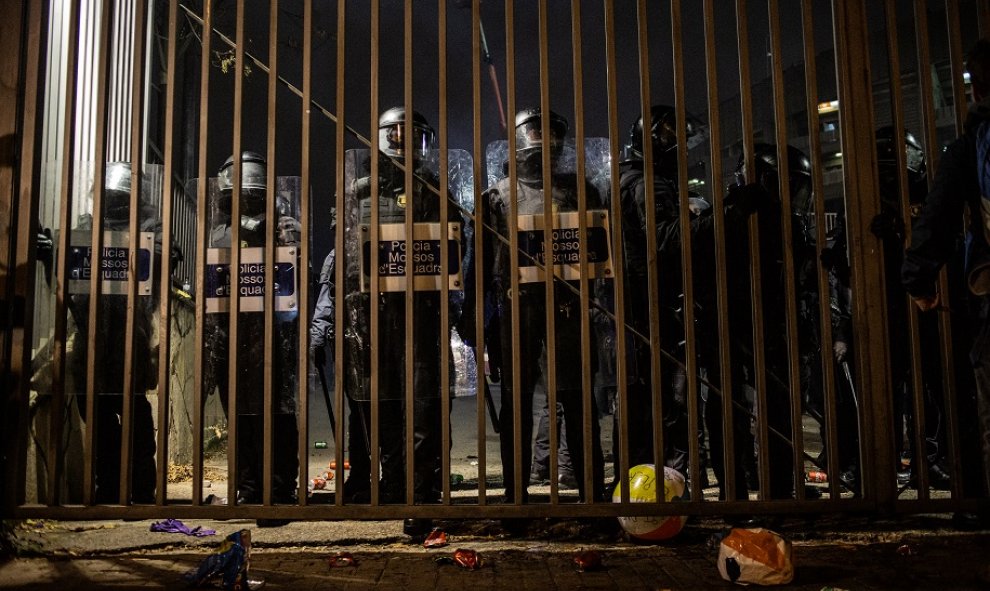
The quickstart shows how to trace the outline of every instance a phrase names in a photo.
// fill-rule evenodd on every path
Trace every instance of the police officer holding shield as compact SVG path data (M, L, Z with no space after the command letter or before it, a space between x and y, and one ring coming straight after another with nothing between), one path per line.
M227 413L229 381L228 364L235 364L237 371L237 416L227 420L237 420L237 503L260 503L262 499L265 413L273 413L273 435L272 494L274 503L292 504L297 501L298 439L296 407L298 348L298 309L275 312L274 342L271 361L274 408L264 408L265 315L263 310L244 310L246 297L241 295L241 311L234 315L227 313L206 314L206 338L208 370L207 393L216 385L224 409ZM209 248L222 249L240 246L243 257L246 249L264 247L270 222L267 218L267 168L265 158L256 152L246 151L241 155L241 170L238 245L232 245L232 207L234 179L234 156L229 157L219 171L218 188L209 240ZM286 196L278 195L276 205L276 246L294 246L300 243L300 225ZM231 352L229 335L230 323L237 321L238 342ZM259 519L259 527L284 525L287 520Z
M555 281L554 310L545 310L546 281L520 282L518 295L511 293L511 264L509 246L511 183L515 182L516 211L519 216L543 215L545 191L550 190L554 212L578 211L578 183L584 181L588 208L601 208L601 197L592 184L573 175L551 170L549 187L544 187L543 150L550 150L551 164L555 167L562 150L568 122L554 112L547 113L550 136L545 138L542 133L543 114L538 107L517 112L515 122L517 178L506 177L484 193L481 203L483 223L499 234L485 239L486 250L481 267L486 293L492 297L501 317L498 328L502 351L501 409L499 414L501 455L506 502L515 502L514 441L521 441L522 476L527 479L531 471L532 422L534 392L542 374L540 361L551 341L547 331L549 313L554 315L556 358L557 400L563 405L567 442L581 498L588 500L602 498L602 461L597 415L593 399L591 417L583 417L581 372L574 369L581 367L581 347L596 348L595 343L581 343L582 308L578 296L579 282L571 281L571 287ZM585 491L583 449L584 423L592 423L594 490ZM514 407L513 375L518 372L520 379L520 409ZM514 334L510 320L513 306L518 306L520 333ZM521 432L516 433L513 427L514 412L522 414ZM519 254L520 267L533 264L523 252ZM519 366L512 365L513 349L518 350ZM524 485L522 502L527 502L528 494Z

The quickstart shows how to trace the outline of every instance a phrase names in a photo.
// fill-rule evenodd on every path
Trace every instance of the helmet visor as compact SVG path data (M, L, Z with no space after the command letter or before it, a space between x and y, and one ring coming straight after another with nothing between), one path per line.
M542 148L544 143L542 130L541 119L537 117L529 120L516 127L516 150L522 151L534 148ZM563 130L558 126L551 124L550 131L550 136L547 143L551 154L559 154L563 146Z
M406 143L404 124L397 123L379 128L379 137L380 149L390 156L405 157ZM414 126L412 140L409 144L409 149L413 150L414 156L424 157L428 154L434 143L434 135L432 130L419 126Z

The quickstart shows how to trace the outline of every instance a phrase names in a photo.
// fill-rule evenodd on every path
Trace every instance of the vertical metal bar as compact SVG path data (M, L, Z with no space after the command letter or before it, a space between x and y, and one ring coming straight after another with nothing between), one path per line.
M195 402L193 408L192 434L193 438L193 482L192 505L200 505L203 500L203 445L204 367L205 362L204 339L205 332L206 284L205 279L207 235L206 223L208 191L207 150L201 148L198 155L196 210L196 261L194 266L196 290L195 294L194 379ZM212 0L204 0L203 7L202 46L200 60L200 107L198 136L202 147L209 135L209 77L212 53ZM234 472L228 472L228 494L233 488ZM235 497L228 496L232 505ZM228 440L228 450L233 449ZM231 422L228 414L228 429ZM219 397L227 394L219 392Z
M43 42L41 3L27 1L16 8L26 22L20 42L19 55L23 65L21 81L23 90L21 109L14 117L20 117L19 159L15 169L17 176L15 180L16 194L11 196L21 205L17 208L16 244L14 251L15 263L8 279L12 281L13 301L20 300L24 302L22 326L15 322L10 330L12 376L23 376L15 382L10 394L16 402L15 431L16 443L7 473L1 507L7 509L23 503L25 496L28 433L29 429L29 394L30 380L25 378L30 374L35 301L34 292L37 258L36 225L38 221L39 197L35 159L37 132L39 120L38 95L42 88L39 82L39 66L41 49Z
M264 321L263 348L264 354L263 367L263 404L262 503L269 506L272 502L273 441L274 409L273 383L274 379L273 366L275 319L274 307L275 261L277 215L276 208L277 191L276 178L276 112L276 97L278 73L278 0L270 0L269 27L269 64L267 101L266 208L265 246L264 253L265 268L264 273L265 288L263 298Z
M805 492L803 484L803 457L801 393L799 362L795 271L792 248L793 237L790 183L783 180L790 177L788 157L787 113L784 90L784 81L779 8L777 0L768 0L769 27L772 58L772 71L778 167L779 189L782 208L781 215L782 251L784 267L786 302L786 315L785 319L788 349L787 354L789 372L790 412L790 433L776 433L778 437L789 436L792 448L792 470L796 499L804 500ZM784 401L774 400L773 404L779 404ZM782 470L783 466L776 466L776 470ZM779 330L778 326L770 330Z
M942 333L944 378L943 382L946 424L947 458L951 464L950 473L956 476L952 479L952 498L961 498L963 489L963 479L967 477L963 472L960 454L961 447L960 432L957 421L958 409L955 372L957 355L968 355L968 350L955 351L955 340L952 336L952 324L949 315L940 316L944 329ZM962 48L959 8L957 3L951 0L946 0L946 5L951 79L955 117L955 129L957 137L963 133L964 123L968 110L968 101L964 86L963 75L965 57ZM961 286L955 285L950 288L958 291Z
M475 334L475 349L477 370L476 421L478 468L478 503L483 506L487 504L487 405L484 399L487 382L485 356L486 352L484 275L483 264L484 240L487 204L482 202L481 181L483 177L482 162L486 160L481 135L482 124L481 97L481 55L482 51L480 5L480 0L472 0L472 103L473 107L472 132L474 207L474 262ZM491 419L497 424L499 417L495 416Z
M886 33L890 90L891 117L895 142L901 142L901 134L906 129L897 22L897 7L896 0L885 0ZM912 389L916 397L920 391L920 377L922 373L920 358L918 316L914 311L908 294L904 293L896 295L906 301L906 318L890 319L890 311L886 309L886 303L891 294L886 294L884 301L885 326L890 326L890 322L907 322L911 346ZM898 187L907 187L908 180L906 168L905 155L899 150L895 150ZM901 205L901 212L907 221L905 225L907 236L911 235L911 221L906 217L909 207L907 191L902 191L897 200ZM895 378L888 373L888 379L895 389L899 386L898 382L902 376ZM899 440L903 438L903 433L895 433L894 436ZM890 273L890 269L882 268L882 273ZM897 397L897 392L892 390L892 396ZM900 458L894 459L899 464Z
M156 505L164 505L167 501L168 471L169 400L170 396L171 322L171 265L170 255L172 247L173 200L174 138L174 115L176 92L176 60L178 36L178 2L170 2L169 7L167 70L168 80L166 94L164 133L164 162L162 200L162 258L160 281L159 323L158 404Z
M145 38L147 26L146 3L137 1L134 16L133 61L130 122L131 204L129 215L129 234L128 269L127 286L127 306L124 350L122 424L122 438L120 460L120 504L131 504L130 493L132 487L133 461L134 387L133 373L134 365L134 325L138 283L137 279L140 220L137 204L141 203L142 184L141 180L144 167L142 149L142 118L144 103L144 82Z
M240 301L239 287L240 283L240 205L243 187L242 134L244 52L245 36L244 28L245 12L245 0L237 0L235 46L233 125L233 187L231 203L230 275L230 292L228 358L228 434L228 497L232 506L237 495L238 476L238 421L239 409L237 392L238 386Z
M414 215L417 197L414 193L414 169L412 158L405 159L404 184L407 200L407 207L404 213L405 237L405 252L409 254L405 268L406 285L405 294L405 440L405 480L406 502L411 505L414 501L414 406L417 393L414 389L415 381L414 354L414 307L415 295L414 266L411 259L414 231ZM406 117L404 122L403 135L408 145L413 135L413 0L405 0L404 23L404 101Z
M56 506L61 500L63 467L62 449L64 425L63 409L66 403L65 388L65 344L67 333L67 255L70 245L72 210L74 145L76 112L76 78L79 30L79 1L70 1L68 20L69 31L66 51L64 121L61 133L62 160L61 165L61 199L59 221L63 228L59 234L57 250L55 323L53 339L52 414L50 420L50 431L48 452L46 505Z
M334 405L339 412L344 410L343 366L345 307L345 269L347 262L344 239L345 199L345 127L343 123L345 115L346 0L339 0L337 4L336 107L338 117L335 132L336 181L335 186L336 204L335 257L335 340L335 386ZM377 353L371 355L372 426L371 431L371 478L372 504L377 504L378 498L377 360ZM379 0L372 0L371 5L371 116L373 122L377 122L378 16ZM343 466L344 428L343 412L335 414L340 417L334 436L337 466ZM372 192L376 191L377 173L377 134L372 134L371 166ZM372 207L372 244L377 244L376 209ZM341 506L343 499L342 483L337 481L335 497L335 504ZM375 321L376 306L371 305L372 317L371 332L373 344L377 333ZM371 273L372 295L377 293L377 273ZM377 249L372 247L372 268L377 268L375 256ZM304 103L304 113L309 104Z
M853 198L859 195L875 195L878 191L875 152L872 131L874 127L871 88L864 82L871 80L866 10L863 4L852 0L833 0L833 29L835 33L836 69L844 174L844 188L849 236L866 236L869 232L869 222L878 212L878 204L871 200ZM882 315L874 312L882 308L883 290L873 278L880 277L882 265L875 253L875 245L862 240L851 240L849 244L849 258L851 265L851 284L860 287L853 291L854 337L856 343L884 342L886 331ZM872 484L875 488L877 504L890 511L896 498L892 441L880 428L869 433L875 472ZM887 392L886 374L887 360L886 347L863 347L855 357L859 389L864 393ZM891 401L889 396L871 395L863 398L863 423L870 425L891 424Z
M768 454L769 445L765 356L763 351L764 335L762 294L760 288L762 281L757 213L749 219L749 248L751 279L750 277L753 334L751 367L754 371L754 383L756 391L756 413L759 424L756 438L760 452L758 459L760 494L761 499L770 499L769 459ZM742 133L745 171L752 177L754 169L753 140L754 136L749 55L747 0L736 0L737 36L739 63ZM752 453L747 449L741 453Z
M111 16L111 3L104 3L102 12L96 88L98 89L94 136L96 146L94 163L91 246L92 260L97 263L90 267L99 269L103 251L103 198L105 194L106 129L107 109L107 82L110 63L108 59L109 33L109 24ZM91 369L86 376L86 405L84 418L86 425L84 440L83 501L87 505L93 503L95 490L94 461L99 426L96 416L96 381L97 371ZM102 273L91 273L89 285L88 325L90 329L86 335L87 343L87 353L86 368L100 368L103 351L98 345L99 310L102 297Z
M377 343L380 333L379 306L370 302L371 370L371 466L372 504L377 504L379 497L378 487L380 466L380 419L381 415L379 391L380 355ZM370 130L377 130L379 118L379 76L380 56L379 52L380 30L380 0L372 0L371 33L370 120ZM370 194L373 200L379 194L380 156L380 138L378 133L370 133ZM371 207L370 226L370 240L372 245L377 246L379 242L380 230L380 214L378 207ZM379 298L379 274L374 272L371 275L371 298ZM371 250L371 269L379 269L379 249L374 246ZM343 104L343 95L344 79L341 73L338 81L339 105ZM340 44L339 49L338 73L343 71L344 45ZM340 154L343 150L343 135L340 135ZM338 232L338 240L342 240L342 233ZM342 38L342 28L337 35ZM345 211L342 204L339 211ZM338 114L342 111L338 106Z
M812 191L814 198L815 240L817 253L826 245L827 235L820 136L820 123L817 110L818 96L817 63L813 15L813 0L802 0L801 9L803 40L803 57L805 65L806 107L808 118L808 137L812 176ZM839 456L838 439L848 434L838 432L836 405L836 388L835 367L830 346L833 342L830 307L830 297L827 271L824 265L815 264L820 306L819 323L822 343L821 358L823 382L822 386L825 403L825 431L828 439L822 444L826 447L829 464L826 468L827 474L839 474ZM839 500L838 478L829 478L830 499ZM863 483L863 462L860 461L860 482ZM862 433L856 432L860 449L862 442Z
M547 363L546 370L546 394L549 413L549 469L551 489L550 497L551 505L558 502L559 483L555 477L558 473L559 430L556 422L557 404L556 345L554 281L555 268L552 247L555 222L552 194L552 167L550 150L542 150L544 245L544 258L543 262L545 297L545 346ZM549 46L547 26L548 17L546 0L539 0L538 11L539 29L540 102L541 116L541 137L545 138L550 137L549 66ZM519 408L518 412L532 413L532 408ZM575 146L578 151L582 151L583 146ZM523 473L523 478L529 477Z
M447 149L447 71L446 66L447 44L447 0L438 0L438 72L439 94L439 119L438 123L440 178L439 196L441 277L440 298L440 371L441 423L441 458L442 498L444 504L450 504L450 457L451 441L450 418L450 372L446 370L450 363L450 307L449 284L446 279L449 275L449 243L447 239L448 234L449 196L449 161Z
M574 95L576 166L579 218L579 234L582 238L580 242L579 251L581 286L580 294L582 370L582 411L585 418L582 427L584 432L582 456L584 467L584 478L585 502L597 501L595 492L602 484L595 481L592 422L598 420L598 415L592 411L593 385L591 350L590 297L588 280L587 211L586 169L583 81L583 61L580 2L574 2L572 6L572 35Z
M650 93L650 48L646 0L641 0L636 4L637 52L639 59L639 89L640 117L643 122L643 189L646 212L646 251L651 254L657 252L656 192L654 166L653 140L649 131L652 120L652 107ZM651 390L647 392L636 391L635 396L649 395L653 399L660 400L655 394L663 382L662 355L660 332L660 310L656 303L660 287L657 265L651 263L646 270L649 299L649 334ZM621 453L619 460L620 483L626 483L620 489L620 500L625 503L629 487L629 418L632 413L629 407L629 379L626 355L616 350L616 369L621 378L616 377L616 386L620 396L618 410L620 419L619 434L612 434L613 440L618 440ZM616 344L626 345L625 296L625 257L617 257L615 286L616 318ZM659 466L663 464L663 435L661 411L655 400L651 400L653 456ZM621 198L612 199L612 214L613 240L621 253L624 246ZM615 127L609 126L609 136L615 138L611 143L612 154L619 154L618 119L616 115ZM619 182L620 174L616 166L610 177L617 180L612 190L613 195L620 195Z
M734 414L730 348L728 344L731 338L728 317L727 258L725 244L725 221L723 199L719 184L723 176L723 166L721 152L721 126L719 108L717 59L715 51L716 41L714 0L704 0L706 63L710 153L713 189L713 214L715 218L715 246L717 305L719 312L718 323L719 345L719 366L723 423L721 427L723 435L723 448L720 452L723 458L724 472L720 483L726 500L736 499L734 438ZM656 286L651 286L652 294Z
M309 299L309 270L311 235L310 204L311 194L309 189L311 181L310 170L310 143L311 139L310 120L310 103L312 95L312 0L304 0L303 11L303 58L301 116L301 144L300 149L302 198L300 219L302 231L299 248L300 274L300 295L297 306L306 312L300 315L299 334L300 363L298 367L299 401L299 414L297 418L299 475L297 497L301 505L308 505L308 474L309 408L308 367L310 344L308 328L312 319L312 312L307 303ZM337 466L344 466L342 460L338 458ZM344 417L339 411L335 416ZM335 445L335 451L341 449Z
M684 55L682 33L681 0L671 0L671 13L672 58L677 147L677 179L681 241L682 279L683 300L682 304L685 342L684 347L685 354L684 369L686 374L688 425L689 470L687 475L691 483L691 499L703 499L699 473L699 459L700 447L697 435L699 423L698 408L698 368L694 327L695 323L695 313L693 281L691 214L689 207L687 154L687 121L685 107Z
M965 90L963 74L965 67L965 55L962 45L962 36L959 7L957 2L953 0L946 0L947 37L949 45L949 50L951 81L953 92L953 100L956 122L956 134L961 136L967 112L967 96Z
M516 152L516 139L514 130L508 130L508 170L510 181L510 202L508 223L510 266L511 273L510 282L511 293L514 300L510 302L511 318L511 335L516 338L520 335L519 284L518 208L517 199L517 163L513 156ZM522 504L524 488L523 478L530 475L522 475L521 464L522 451L521 438L522 412L520 390L521 386L520 357L519 349L513 346L511 363L512 371L512 386L513 429L511 434L501 434L502 438L510 435L513 439L514 490L511 494L515 504ZM507 109L510 117L514 117L516 110L515 50L514 35L515 27L514 4L513 0L505 0L506 62ZM532 420L530 410L524 419ZM506 496L511 493L506 490Z
M630 413L627 383L625 351L625 331L626 325L622 286L624 279L623 263L617 261L615 277L616 303L614 320L617 348L616 356L617 368L616 385L618 398L619 434L613 433L613 439L620 441L619 473L616 477L618 482L624 482L629 472L629 421ZM609 141L610 154L619 154L618 97L616 67L615 26L614 0L604 0L606 49L607 93ZM622 242L621 209L619 201L619 173L617 159L611 158L610 165L611 214L614 233L612 240L620 253ZM639 13L641 74L644 67L648 68L648 53L645 49L645 11ZM629 485L620 487L620 501L626 504L629 500ZM646 197L650 204L653 193L650 174L644 174L647 181ZM646 118L643 122L648 121L649 89L647 85L643 106ZM648 83L649 76L641 76L641 84ZM654 405L654 419L659 414ZM653 208L648 205L648 217ZM651 341L651 345L656 345L658 341Z
M922 115L921 122L924 133L927 164L933 171L938 169L938 153L931 147L937 140L933 99L933 88L930 71L931 55L928 35L927 0L914 0L915 38L917 49L917 73ZM911 460L912 472L918 488L918 499L925 500L929 499L928 478L929 462L926 451L927 417L925 413L925 381L932 376L925 376L916 354L913 376L913 408L915 453ZM948 299L948 294L944 271L939 275L939 291ZM948 327L947 323L940 322L942 335ZM908 306L909 313L916 314L914 306ZM943 364L943 369L951 372L951 364L947 367ZM907 196L902 195L902 205Z

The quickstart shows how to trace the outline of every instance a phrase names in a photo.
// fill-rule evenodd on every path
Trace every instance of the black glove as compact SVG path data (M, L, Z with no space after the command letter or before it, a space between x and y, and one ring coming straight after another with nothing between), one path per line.
M173 245L170 249L170 255L169 259L170 265L170 273L174 274L180 262L184 261L182 250L177 246Z
M838 252L834 247L826 247L821 250L819 257L821 263L824 268L828 270L836 268L842 261L842 253Z
M746 214L750 214L759 210L770 203L770 196L764 187L758 183L753 183L745 185L733 185L729 187L729 191L724 201L725 205L738 208Z
M905 228L903 220L898 216L889 212L881 212L874 217L870 224L870 231L878 238L884 240L894 240L903 241L905 236Z

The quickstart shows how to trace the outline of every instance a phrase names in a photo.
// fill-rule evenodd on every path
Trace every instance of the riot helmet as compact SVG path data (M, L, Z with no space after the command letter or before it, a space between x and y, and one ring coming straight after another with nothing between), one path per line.
M543 137L541 108L537 107L522 110L517 113L515 121L516 154L517 170L520 180L531 183L537 183L542 182L543 171L542 164ZM552 169L562 153L564 138L568 128L567 120L552 111L548 111L550 137L548 143Z
M106 164L105 175L104 215L106 221L112 223L127 223L129 218L131 195L131 168L129 162L112 162Z
M896 137L893 126L884 126L877 131L876 138L880 193L882 202L896 211L900 211L900 202L898 188L897 150L902 141L904 146L909 198L913 210L923 202L927 194L927 180L925 156L923 148L914 135L905 129L902 140Z
M382 113L379 119L379 149L387 155L400 161L404 160L407 148L412 151L414 159L423 160L435 146L435 132L422 114L413 110L413 138L407 143L405 136L406 112L403 106L395 106Z
M677 147L676 110L670 105L653 105L651 109L649 133L651 140L654 166L656 170L676 171L676 151ZM644 120L640 116L633 124L630 129L628 142L625 148L627 161L641 161L645 159L643 154ZM694 124L689 119L686 123L686 141L695 136L697 132Z
M266 159L258 153L251 151L243 151L241 158L241 215L252 217L264 213L265 194L267 184ZM228 214L232 211L230 205L233 188L234 155L232 155L224 163L218 172L218 182L220 193L220 210Z
M759 183L776 199L780 199L777 148L776 144L756 143L754 147L754 173L750 179L746 173L744 156L740 156L735 174L737 183L741 185L751 182ZM789 193L793 212L797 215L803 215L810 212L812 204L812 188L811 165L809 158L799 149L789 145L787 147Z

